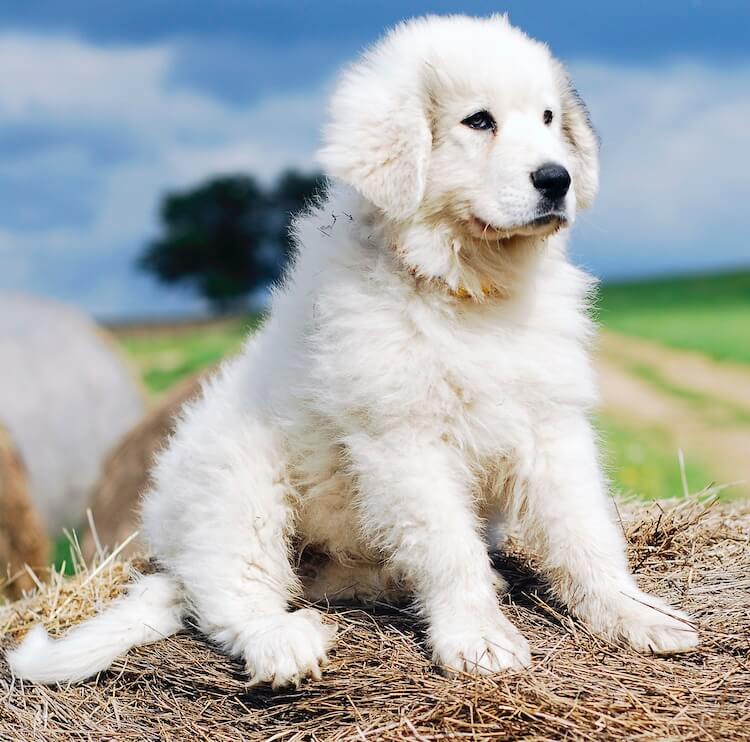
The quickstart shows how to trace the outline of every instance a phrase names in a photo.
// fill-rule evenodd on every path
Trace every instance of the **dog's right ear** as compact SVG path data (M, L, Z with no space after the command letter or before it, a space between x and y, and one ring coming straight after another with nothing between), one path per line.
M324 131L324 146L318 155L328 174L341 179L355 188L388 216L396 220L405 220L414 214L424 195L426 175L432 140L423 94L418 80L408 81L404 70L389 69L376 49L344 74L333 95L330 106L330 122Z

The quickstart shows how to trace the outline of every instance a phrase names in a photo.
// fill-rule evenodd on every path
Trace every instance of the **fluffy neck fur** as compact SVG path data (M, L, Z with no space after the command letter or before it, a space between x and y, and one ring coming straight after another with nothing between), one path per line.
M374 240L391 247L395 256L395 268L410 275L413 279L440 288L454 296L479 302L492 299L507 299L521 292L531 276L535 274L544 255L552 251L559 253L564 251L564 234L541 237L517 236L501 242L477 238L454 229L438 220L427 218L419 214L407 221L397 222L389 219L378 209L362 197L359 206L366 217L365 222L368 242Z

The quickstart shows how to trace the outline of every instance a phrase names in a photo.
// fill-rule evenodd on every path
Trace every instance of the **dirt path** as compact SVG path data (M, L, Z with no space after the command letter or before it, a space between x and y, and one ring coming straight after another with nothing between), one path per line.
M691 453L710 466L721 483L746 482L733 490L750 496L750 370L717 363L696 354L672 350L652 343L604 332L600 345L599 368L604 412L634 425L659 427L669 433L676 447L682 448L688 457Z
M715 361L702 354L674 349L653 342L609 332L602 332L599 343L601 354L607 357L635 364L641 364L657 371L669 384L731 404L750 413L750 368L742 365Z

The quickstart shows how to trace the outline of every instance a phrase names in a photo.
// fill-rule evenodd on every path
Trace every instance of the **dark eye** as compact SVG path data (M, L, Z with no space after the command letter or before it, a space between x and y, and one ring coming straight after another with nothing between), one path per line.
M461 121L462 124L476 130L495 130L496 123L490 112L483 110L469 116Z
M553 118L553 113L551 110L547 109L543 112L543 121L545 125L549 125L552 122Z

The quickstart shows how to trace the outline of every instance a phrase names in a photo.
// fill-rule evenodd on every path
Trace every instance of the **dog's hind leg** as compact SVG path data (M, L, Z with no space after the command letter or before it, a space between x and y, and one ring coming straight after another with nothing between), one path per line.
M406 593L404 586L398 582L393 574L384 565L361 562L344 564L334 559L327 559L313 568L308 565L302 565L302 579L305 598L312 602L328 602L332 603L351 602L370 603L379 602L397 604L405 601Z
M267 682L276 687L298 684L305 676L318 677L335 630L323 622L320 612L310 609L290 610L290 603L302 591L289 556L295 498L287 477L285 449L278 435L247 407L236 409L240 393L208 388L206 400L188 409L168 449L161 455L154 472L154 487L144 500L144 530L159 560L184 585L187 601L200 629L227 651L243 659L252 684Z

